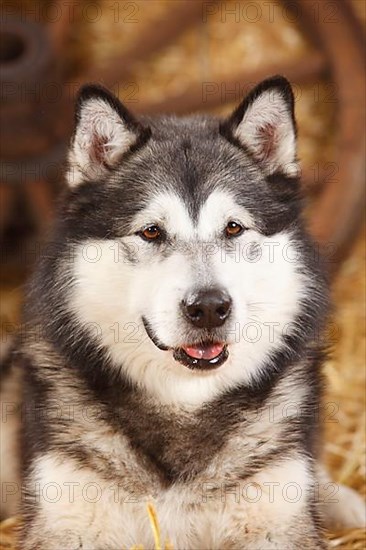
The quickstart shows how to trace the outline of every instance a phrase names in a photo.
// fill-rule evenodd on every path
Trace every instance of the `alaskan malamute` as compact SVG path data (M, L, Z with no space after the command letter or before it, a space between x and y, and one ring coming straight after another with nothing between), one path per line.
M24 327L3 387L8 398L19 382L24 389L21 410L23 425L21 443L23 491L21 510L24 518L20 546L23 550L80 549L122 550L141 543L148 550L155 544L147 510L149 502L156 510L163 541L168 540L175 549L324 549L319 501L328 497L317 471L317 446L322 386L321 367L323 356L322 328L327 312L327 287L316 251L304 228L296 152L294 98L288 81L276 76L258 85L227 120L206 116L135 118L110 92L91 84L82 89L77 100L76 125L69 156L68 190L59 211L53 234L31 283L25 309ZM10 416L15 410L7 410L7 432L14 428ZM11 479L12 464L8 463L6 476Z

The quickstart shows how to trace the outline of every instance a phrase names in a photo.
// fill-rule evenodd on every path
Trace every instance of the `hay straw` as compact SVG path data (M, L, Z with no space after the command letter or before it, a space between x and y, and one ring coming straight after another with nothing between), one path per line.
M19 518L15 517L13 518L9 518L1 522L0 527L0 550L16 550L15 544L15 540L16 532L19 527L20 523Z
M148 514L154 537L155 550L162 550L161 540L161 536L160 527L156 511L153 505L150 502L147 507ZM165 541L164 550L173 550L173 547L169 541Z
M339 549L358 550L365 550L366 546L366 534L364 529L355 529L353 530L340 532L336 534L329 535L329 546L331 549L335 548Z
M161 537L160 528L157 516L156 511L152 504L149 503L147 507L149 517L154 537L155 549L156 550L161 550Z

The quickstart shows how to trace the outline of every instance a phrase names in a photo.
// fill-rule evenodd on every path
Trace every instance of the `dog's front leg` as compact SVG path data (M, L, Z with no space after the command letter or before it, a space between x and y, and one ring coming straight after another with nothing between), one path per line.
M227 534L220 547L229 550L310 550L326 548L317 516L317 507L316 496L314 492L315 482L311 467L307 460L302 457L287 459L278 464L263 470L254 476L231 487L228 492L225 488L220 490L220 497L224 505L221 515L225 514L228 519L225 528L221 530Z
M25 481L25 498L23 504L24 520L18 547L27 550L74 550L78 549L89 550L120 550L141 543L147 548L153 548L153 536L151 531L144 498L128 491L123 483L112 481L90 466L85 466L70 458L53 453L50 453L35 460Z

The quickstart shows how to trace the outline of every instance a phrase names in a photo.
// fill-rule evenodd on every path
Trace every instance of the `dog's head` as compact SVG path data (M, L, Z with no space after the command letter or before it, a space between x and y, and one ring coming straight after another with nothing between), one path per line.
M258 85L227 120L203 116L144 118L138 120L112 95L101 87L87 86L81 91L77 105L76 126L69 156L68 180L70 188L59 222L64 241L73 245L72 259L67 260L68 281L66 295L67 308L75 323L75 335L80 329L104 351L112 363L133 381L166 401L200 402L229 387L254 381L274 370L285 356L297 353L313 329L319 316L322 291L315 273L301 225L293 94L289 83L283 77L274 77Z

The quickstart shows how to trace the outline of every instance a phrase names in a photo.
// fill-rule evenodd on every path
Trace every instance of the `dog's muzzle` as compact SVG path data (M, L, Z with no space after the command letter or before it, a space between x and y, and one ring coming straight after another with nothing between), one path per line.
M229 354L227 345L225 343L216 341L206 341L190 344L185 344L176 348L170 348L160 341L148 320L144 316L142 319L146 332L150 339L159 350L164 351L172 350L174 359L189 369L205 371L215 369L222 365L227 359Z

